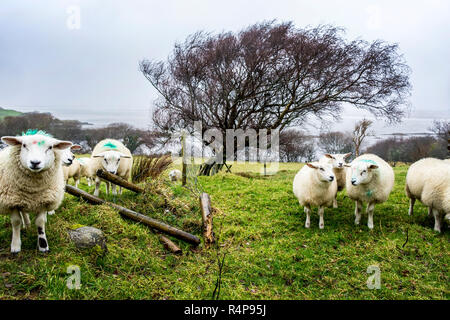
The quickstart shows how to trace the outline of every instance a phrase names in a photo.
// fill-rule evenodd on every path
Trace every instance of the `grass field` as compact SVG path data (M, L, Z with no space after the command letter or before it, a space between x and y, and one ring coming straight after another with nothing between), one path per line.
M214 224L219 246L211 249L195 248L176 240L183 250L183 256L176 256L167 252L147 227L125 220L107 206L92 206L68 195L57 213L48 217L47 234L51 252L45 256L37 252L35 228L22 232L22 252L16 257L10 256L11 226L8 217L0 216L0 299L211 299L218 274L218 259L225 255L220 295L220 299L449 299L450 234L446 224L441 235L433 231L433 219L427 216L425 207L417 202L415 216L407 216L408 201L404 193L404 184L407 166L395 167L396 184L388 202L375 207L373 232L367 229L367 216L363 215L361 226L354 226L354 204L342 193L338 196L339 209L325 209L325 230L319 230L317 214L311 215L311 229L304 229L305 214L292 193L292 181L301 164L281 164L277 174L265 177L259 175L260 165L239 163L232 166L233 174L221 173L212 177L199 177L196 187L210 194L215 211ZM152 182L164 186L164 198L153 194L136 196L127 190L121 198L107 197L111 200L195 234L201 237L201 218L197 199L178 183ZM80 225L89 225L102 229L108 238L108 252L104 253L98 248L79 250L70 242L67 231ZM81 290L71 290L66 287L68 265L78 265L81 271ZM367 268L372 265L378 266L381 272L381 289L368 289L366 282L368 277ZM81 188L88 190L87 184L82 183Z
M13 110L6 109L0 108L0 120L8 116L18 116L23 114L23 113Z

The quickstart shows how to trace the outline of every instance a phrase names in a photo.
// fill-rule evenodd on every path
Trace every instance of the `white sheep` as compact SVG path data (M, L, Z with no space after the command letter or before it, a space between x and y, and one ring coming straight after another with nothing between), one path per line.
M93 173L95 173L100 169L104 169L110 173L115 174L127 180L129 180L131 174L133 159L130 150L123 145L120 141L112 139L106 139L99 142L94 148L91 157ZM101 179L96 176L95 181L95 188L94 195L98 197ZM112 194L116 195L116 185L112 183ZM109 193L109 182L105 180L107 193ZM119 194L122 194L122 187L119 187Z
M324 229L324 220L323 216L324 212L324 206L328 207L332 205L337 189L337 185L334 173L332 169L331 165L316 162L312 163L307 163L296 175L293 182L293 192L299 201L300 205L304 206L304 210L306 214L305 228L310 228L310 220L311 206L318 206L319 222L319 228Z
M440 161L442 160L432 161L429 160L424 163L428 163L428 170L422 178L424 180L421 194L417 198L426 206L431 209L435 219L434 230L441 233L441 216L446 218L450 213L450 165L448 161ZM411 186L409 186L410 190L411 192Z
M346 175L346 184L347 194L351 200L355 200L355 224L359 225L361 217L361 212L363 203L367 203L366 211L368 214L368 225L369 229L373 229L373 215L375 204L385 202L388 198L394 185L394 172L391 166L385 161L376 155L370 154L363 154L352 161L351 165L346 165L349 169Z
M95 173L93 167L93 161L91 161L91 158L78 158L79 161L81 166L81 177L85 177L87 180L89 188L91 185L91 180L92 182L95 178Z
M346 180L346 169L345 165L346 163L346 159L353 153L348 153L344 154L326 154L318 161L321 163L325 163L331 165L337 181L337 191L341 191L345 188ZM337 197L337 192L335 198L333 201L333 208L338 208Z
M12 226L12 232L11 253L19 253L21 249L20 229L23 217L21 213L35 213L37 217L35 222L38 230L38 247L41 252L49 251L48 243L46 238L45 227L48 211L57 210L63 199L65 190L60 151L70 147L72 143L68 141L61 141L54 138L42 131L30 130L21 136L5 136L0 139L10 146L0 151L0 214L10 214Z
M410 202L408 214L411 215L413 214L415 201L417 200L421 201L422 191L423 193L423 188L427 179L430 178L429 173L432 169L434 165L438 164L441 160L434 158L424 158L412 164L409 168L406 176L405 191L406 195L410 198ZM428 215L431 216L432 212L432 208L428 206Z
M180 170L174 169L169 172L169 177L171 181L177 181L181 180L182 176L182 172Z

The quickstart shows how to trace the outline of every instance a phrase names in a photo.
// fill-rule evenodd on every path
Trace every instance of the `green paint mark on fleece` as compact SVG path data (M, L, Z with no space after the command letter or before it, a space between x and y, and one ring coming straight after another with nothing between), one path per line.
M358 161L370 163L376 165L376 162L372 160L366 159L362 159Z
M367 190L366 194L369 198L370 197L373 195L373 191L369 189L370 190Z
M43 140L37 143L39 147L40 146L43 146L45 143L45 141Z
M116 145L110 142L107 143L102 146L107 147L115 149L118 147Z
M52 137L52 135L42 130L34 129L29 129L25 132L22 132L22 136L39 135L47 136L48 137Z

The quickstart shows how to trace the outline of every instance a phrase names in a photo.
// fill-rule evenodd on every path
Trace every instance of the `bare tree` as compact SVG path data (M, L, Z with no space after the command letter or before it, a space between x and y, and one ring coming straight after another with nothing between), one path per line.
M345 132L346 133L340 132L326 132L320 134L318 140L318 145L321 150L325 153L329 153L333 154L338 153L343 153L354 152L352 134Z
M313 138L309 136L305 135L305 133L301 131L293 129L288 129L281 133L279 142L280 160L287 162L291 162L312 161L315 156L315 151Z
M165 132L176 131L183 129L193 131L194 121L201 121L203 131L213 127L218 128L225 135L226 129L280 129L301 124L310 116L321 118L327 114L338 118L343 104L349 103L357 108L368 110L377 116L383 116L392 121L397 121L402 117L410 90L409 75L410 71L396 45L387 44L381 41L368 42L361 40L347 41L342 29L330 26L301 29L295 27L292 22L284 23L266 22L251 26L237 33L227 32L215 35L200 32L188 37L184 43L178 43L166 62L140 61L140 70L160 95L153 113L153 125ZM226 156L225 143L219 156Z
M352 139L354 147L355 155L357 158L360 154L361 146L366 137L372 135L372 133L368 131L373 122L372 121L367 119L363 119L363 120L357 122L354 127Z

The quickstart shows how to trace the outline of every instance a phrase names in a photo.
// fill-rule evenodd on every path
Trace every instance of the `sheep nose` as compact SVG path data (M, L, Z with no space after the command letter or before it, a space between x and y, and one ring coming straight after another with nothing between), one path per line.
M335 180L334 179L334 176L330 176L329 179L331 181Z
M341 167L343 166L343 163L340 163L338 164L340 168Z
M39 168L38 167L41 162L42 161L30 161L31 167L33 169Z
M113 174L117 173L115 171L111 171L110 169L109 173Z
M352 185L356 185L356 180L354 179L351 180Z

